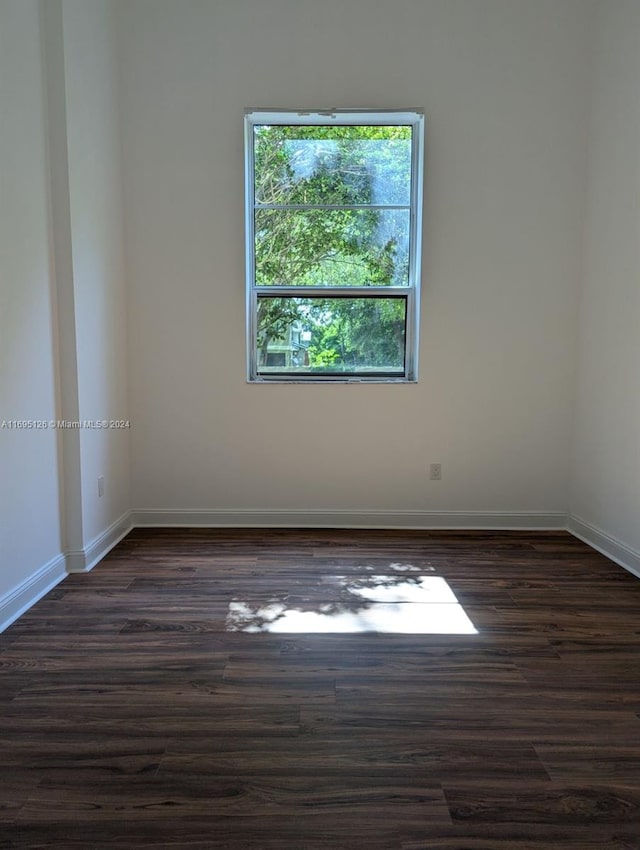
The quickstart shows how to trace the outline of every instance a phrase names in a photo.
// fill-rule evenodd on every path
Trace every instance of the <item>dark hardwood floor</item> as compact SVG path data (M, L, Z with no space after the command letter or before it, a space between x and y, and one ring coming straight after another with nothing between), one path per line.
M166 848L244 850L634 850L640 849L640 581L566 533L492 533L179 529L133 531L90 574L70 576L0 637L0 848Z

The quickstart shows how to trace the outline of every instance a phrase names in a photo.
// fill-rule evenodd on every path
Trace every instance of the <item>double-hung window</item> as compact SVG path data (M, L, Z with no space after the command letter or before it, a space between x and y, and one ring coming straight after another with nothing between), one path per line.
M246 201L248 377L250 381L416 381L417 363L423 140L423 117L420 111L365 111L297 112L256 110L246 112Z

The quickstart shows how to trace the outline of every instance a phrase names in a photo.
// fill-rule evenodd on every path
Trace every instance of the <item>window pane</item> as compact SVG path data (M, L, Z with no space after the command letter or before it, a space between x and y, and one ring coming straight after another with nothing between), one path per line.
M255 256L257 285L308 285L321 286L408 285L408 258L410 215L408 210L328 210L324 209L298 210L258 210L255 214Z
M254 136L255 202L268 204L393 205L408 205L410 201L411 149L411 126L333 126L255 125Z
M335 298L259 297L257 313L257 342L258 374L264 376L281 374L330 375L403 376L405 371L404 356L405 347L406 301L403 297L383 298Z

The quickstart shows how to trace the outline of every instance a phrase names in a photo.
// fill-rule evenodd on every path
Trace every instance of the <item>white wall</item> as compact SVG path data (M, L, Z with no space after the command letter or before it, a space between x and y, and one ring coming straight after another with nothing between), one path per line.
M56 391L52 321L53 301L50 263L43 77L37 0L0 0L0 420L47 420L56 418ZM0 428L0 600L61 554L60 503L57 438L54 430L12 430Z
M62 419L127 419L126 320L114 4L109 0L0 0L0 420L51 422ZM128 430L0 429L0 630L66 574L64 569L84 569L111 546L130 522ZM97 498L97 474L105 475L105 497Z
M580 348L570 511L578 522L573 526L593 541L616 551L625 563L640 569L640 4L635 0L610 0L599 4L595 47L594 90L589 167L588 210L585 239L584 282L580 313Z
M62 0L71 237L77 350L78 404L80 420L128 420L127 380L127 347L119 125L117 91L118 87L114 7L110 0ZM80 459L83 527L83 543L85 547L129 510L129 430L85 430L80 431ZM105 496L98 498L97 479L101 474L105 480Z
M588 110L591 4L582 0L424 0L349 0L235 0L229 3L194 0L126 0L120 4L123 154L131 327L133 502L137 509L321 510L566 511ZM242 119L244 107L423 107L427 115L422 344L418 385L261 386L245 384ZM443 481L426 480L430 461L442 463Z

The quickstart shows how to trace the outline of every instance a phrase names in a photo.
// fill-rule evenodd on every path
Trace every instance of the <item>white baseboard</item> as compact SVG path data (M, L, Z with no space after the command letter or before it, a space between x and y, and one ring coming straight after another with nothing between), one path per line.
M630 547L601 529L571 514L567 520L566 528L573 535L601 553L640 579L640 552Z
M0 633L3 631L59 583L69 573L88 572L132 529L131 514L127 512L102 533L95 538L82 550L70 550L57 556L38 570L26 580L0 600Z
M104 558L109 551L133 529L131 513L126 512L102 533L89 542L87 546L80 550L68 550L67 555L67 573L88 572L100 561Z
M299 510L174 510L140 509L132 512L131 520L134 527L270 527L345 528L414 529L559 530L565 528L566 516L563 512L463 512L380 510L345 511Z
M0 599L0 633L4 630L61 581L66 577L66 559L64 554L59 554L44 565L27 579Z
M122 539L135 527L192 527L355 528L446 530L566 530L640 579L640 552L576 516L567 516L560 512L467 512L372 510L355 511L279 510L271 511L249 510L164 510L149 509L127 512L81 550L72 550L55 557L22 583L0 599L0 633L61 581L67 573L88 572Z

